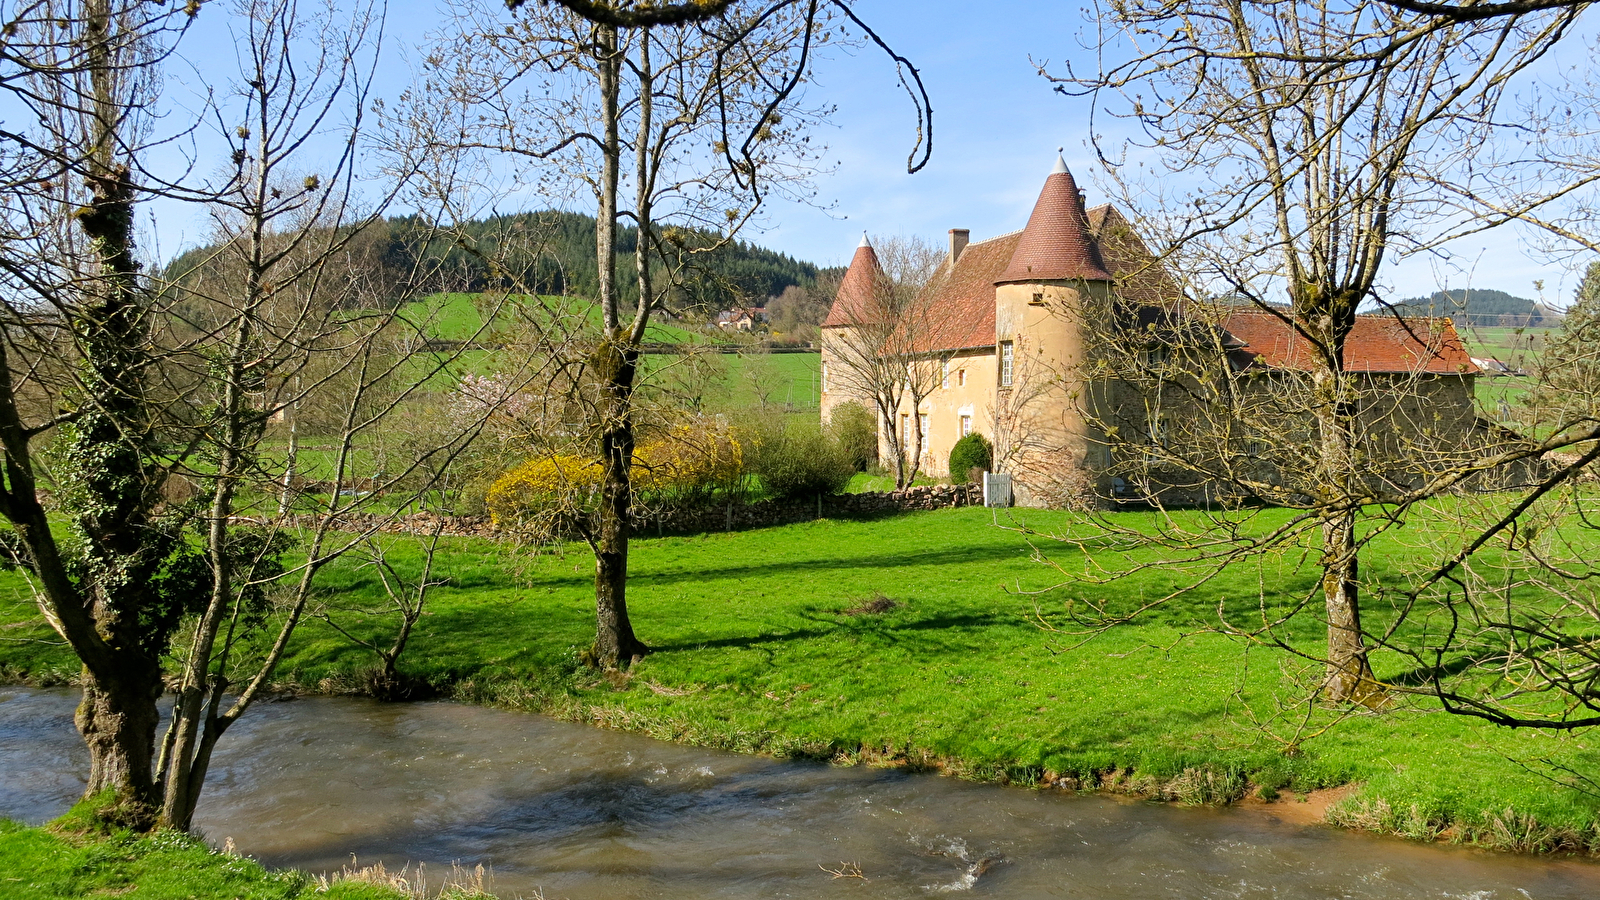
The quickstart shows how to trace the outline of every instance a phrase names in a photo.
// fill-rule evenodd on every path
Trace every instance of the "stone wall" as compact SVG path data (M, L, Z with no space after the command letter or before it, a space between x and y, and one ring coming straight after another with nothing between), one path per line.
M641 536L713 532L774 526L824 518L856 519L877 517L912 511L939 509L983 504L980 484L918 486L899 491L847 494L806 499L780 500L643 515L635 522L634 533ZM367 514L344 516L339 523L340 530L394 533L432 534L496 537L502 534L486 516L439 516L424 512L397 518ZM308 527L316 524L312 516L290 524Z
M868 518L905 512L982 504L981 484L916 486L899 491L835 495L818 498L764 501L759 503L677 511L643 517L635 526L635 533L645 535L660 533L700 533L772 526L825 518Z

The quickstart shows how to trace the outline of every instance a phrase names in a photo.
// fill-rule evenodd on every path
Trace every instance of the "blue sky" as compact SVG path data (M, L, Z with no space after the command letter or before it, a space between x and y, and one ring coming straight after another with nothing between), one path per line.
M913 142L914 112L896 81L893 65L875 49L834 56L821 66L810 99L839 107L819 136L828 143L835 170L815 184L828 209L776 202L758 229L745 233L746 239L825 266L846 264L864 230L874 234L915 234L942 243L949 227L969 228L975 241L1022 227L1059 147L1093 203L1105 198L1085 142L1087 103L1056 94L1036 70L1040 62L1058 71L1064 59L1092 69L1094 56L1081 46L1086 13L1074 5L1008 0L974 3L969 0L862 0L856 8L900 52L914 61L923 72L935 110L935 153L925 171L908 176L904 162ZM1513 233L1482 237L1453 247L1454 264L1419 259L1391 266L1384 279L1393 296L1405 297L1468 284L1534 297L1534 280L1545 280L1544 298L1564 305L1577 281L1564 264L1532 257ZM443 19L433 0L394 0L389 11L390 48L414 55L427 30ZM211 8L212 18L191 35L183 51L203 65L207 54L229 54L215 61L226 68L232 57L221 8ZM205 223L165 215L157 227L164 256L199 239ZM382 93L396 94L409 78L406 62L391 52ZM1586 48L1575 42L1561 52L1586 56Z

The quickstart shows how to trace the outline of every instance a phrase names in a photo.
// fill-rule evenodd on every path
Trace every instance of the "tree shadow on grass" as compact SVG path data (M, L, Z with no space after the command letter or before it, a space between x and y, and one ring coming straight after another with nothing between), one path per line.
M866 630L855 626L853 622L830 622L818 616L805 616L816 624L811 627L747 636L735 636L697 640L683 640L653 645L654 653L733 648L745 649L772 644L850 635L859 635ZM877 635L907 632L977 630L992 628L1006 623L1018 617L994 613L976 614L942 614L905 622L879 624L869 630Z
M1013 546L997 547L968 547L894 553L864 553L858 556L828 557L709 567L698 567L683 571L656 573L636 571L630 574L630 581L640 584L662 585L752 576L764 576L823 571L876 570L923 566L960 566L1011 559L1024 562L1028 552L1025 548Z

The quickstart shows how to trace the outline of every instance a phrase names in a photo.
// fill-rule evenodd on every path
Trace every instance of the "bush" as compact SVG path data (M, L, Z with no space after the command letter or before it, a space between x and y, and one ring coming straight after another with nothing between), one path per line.
M857 402L846 402L835 407L830 416L827 432L851 461L857 471L866 471L877 462L878 441L875 414L865 406Z
M707 423L694 427L684 426L640 443L635 451L631 473L636 505L657 508L685 508L708 502L729 491L739 490L743 479L744 449L727 426ZM497 525L517 525L525 529L561 531L560 522L591 513L597 503L603 470L595 459L553 452L527 461L497 477L487 494L487 505Z
M992 448L987 439L979 433L972 432L957 441L950 452L949 470L952 483L959 484L968 482L970 470L976 468L988 471L992 463Z
M798 429L779 423L767 423L744 436L749 446L746 458L748 472L757 476L766 495L775 499L837 494L843 491L856 472L855 462L832 436L807 429Z

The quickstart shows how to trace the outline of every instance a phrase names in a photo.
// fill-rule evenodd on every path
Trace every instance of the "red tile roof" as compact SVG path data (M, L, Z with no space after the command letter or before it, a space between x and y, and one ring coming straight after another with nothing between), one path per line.
M882 276L881 266L873 248L863 239L840 283L839 290L822 327L847 326L872 321L871 311L877 308L877 301L874 295L876 283Z
M934 324L924 340L918 340L918 348L927 352L957 350L995 345L995 283L1016 253L1025 232L1016 232L966 246L951 275L942 270L929 285ZM1158 305L1178 297L1178 287L1116 209L1107 204L1088 211L1089 238L1104 249L1100 259L1117 278L1119 294L1136 303Z
M930 325L916 343L917 349L928 352L993 346L996 340L995 325L995 281L1013 256L1022 233L1013 233L966 245L952 271L947 262L926 288Z
M1109 204L1103 204L1086 211L1091 236L1098 245L1107 268L1115 277L1117 295L1130 302L1149 306L1172 307L1181 299L1181 291L1163 264L1147 247L1131 225L1116 208Z
M1015 253L995 282L1008 283L1065 280L1111 280L1096 243L1092 238L1076 184L1064 165L1058 164L1058 170L1048 176L1027 225L1021 234Z
M1407 317L1402 320L1391 314L1357 316L1344 350L1344 366L1347 371L1382 373L1476 374L1480 372L1466 352L1449 317ZM1223 328L1243 345L1241 349L1251 362L1269 367L1309 370L1315 357L1312 345L1277 314L1256 310L1231 311L1221 322Z

